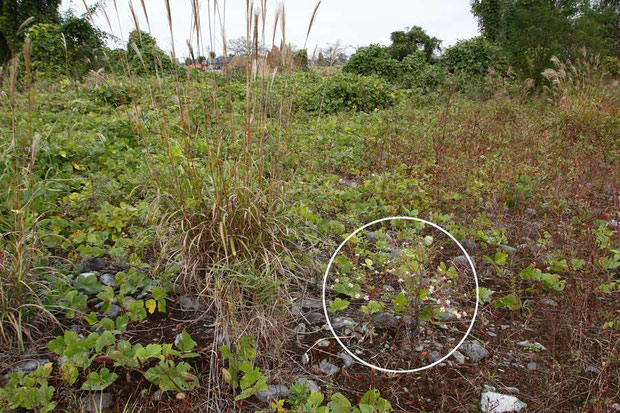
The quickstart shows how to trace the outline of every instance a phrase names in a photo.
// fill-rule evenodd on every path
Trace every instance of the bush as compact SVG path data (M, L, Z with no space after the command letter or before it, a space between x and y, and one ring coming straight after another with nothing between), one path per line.
M378 76L363 76L352 74L344 73L331 77L325 78L314 84L300 100L300 104L304 110L311 112L336 113L342 111L357 111L368 112L387 107L393 105L395 99L392 87Z
M507 63L500 47L491 43L485 37L479 36L474 38L460 41L445 51L441 60L442 64L452 73L465 73L473 75L485 75L492 66L498 73L505 73L507 70Z
M444 69L440 66L427 63L425 51L418 51L404 58L400 65L398 80L398 85L407 89L416 88L428 92L441 88L446 82L447 77Z
M171 58L158 47L155 39L150 34L133 30L130 34L127 46L127 56L130 67L133 73L140 74L171 73L174 67Z
M350 58L343 68L343 72L367 76L372 75L376 75L387 80L392 80L396 77L398 70L399 62L391 57L385 47L378 45L372 45L367 47L361 48L354 54Z

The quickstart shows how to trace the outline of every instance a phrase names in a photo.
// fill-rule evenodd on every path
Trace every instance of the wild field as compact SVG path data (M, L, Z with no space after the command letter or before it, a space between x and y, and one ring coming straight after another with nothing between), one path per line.
M293 52L285 43L285 12L280 8L276 27L267 27L260 11L248 18L248 56L240 65L217 71L194 70L171 61L146 32L133 31L126 50L105 51L105 66L76 77L62 59L51 76L36 59L38 33L32 30L20 53L3 67L0 97L0 344L0 410L148 412L220 411L331 412L499 412L484 399L498 394L513 404L510 411L555 412L620 412L620 129L618 79L593 51L582 50L570 59L553 56L538 80L488 68L477 74L458 72L458 53L452 66L425 62L421 52L396 63L413 68L402 79L364 71L362 63L381 52L370 47L357 52L344 67L307 67L308 53ZM445 228L470 255L479 287L464 253L449 237L423 225L385 221L368 228L339 251L326 274L332 255L350 233L375 220L398 216L419 218ZM358 362L339 345L340 338L364 360L389 369L412 369L438 362L431 368L406 374L381 372ZM274 44L283 37L274 63L258 56L259 39ZM476 307L478 315L465 338ZM463 345L440 362L464 338ZM196 32L206 31L196 19Z

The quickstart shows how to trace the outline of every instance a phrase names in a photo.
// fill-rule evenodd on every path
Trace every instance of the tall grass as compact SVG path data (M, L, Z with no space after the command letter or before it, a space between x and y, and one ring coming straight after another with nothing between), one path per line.
M41 137L32 130L32 122L34 103L34 92L32 86L31 59L31 45L28 39L24 43L23 60L24 75L22 80L24 93L28 97L24 106L17 98L18 71L21 65L17 57L10 62L8 92L2 92L2 106L9 120L11 135L8 146L0 149L2 172L0 176L0 262L0 344L4 347L15 347L20 351L24 350L24 339L33 337L33 330L37 329L36 322L41 315L56 320L40 303L40 293L45 287L35 274L41 255L36 229L42 214L37 209L37 198L44 182L33 174Z

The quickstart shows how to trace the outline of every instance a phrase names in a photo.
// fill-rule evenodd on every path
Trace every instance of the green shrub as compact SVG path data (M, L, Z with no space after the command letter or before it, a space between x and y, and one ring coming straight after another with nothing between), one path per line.
M130 33L127 45L127 54L128 62L132 72L136 74L145 74L168 73L172 72L174 65L170 57L162 50L158 47L155 39L149 34L135 30Z
M352 55L343 68L343 72L367 76L372 75L376 75L387 80L392 80L396 77L398 70L399 62L390 56L387 48L380 45L373 45L359 49L356 53Z
M303 109L312 112L334 113L342 111L357 111L368 112L391 106L394 102L394 94L391 86L383 80L375 76L362 76L353 74L343 73L332 77L326 78L314 84L301 102Z
M428 92L441 88L446 82L447 77L444 69L440 66L427 63L425 52L418 51L405 57L399 66L400 68L397 81L398 85L407 89L416 88Z
M444 66L452 73L465 73L473 75L485 75L492 66L498 72L505 73L507 69L507 63L503 55L500 47L491 43L485 37L479 36L471 39L459 41L453 46L445 50L441 60Z

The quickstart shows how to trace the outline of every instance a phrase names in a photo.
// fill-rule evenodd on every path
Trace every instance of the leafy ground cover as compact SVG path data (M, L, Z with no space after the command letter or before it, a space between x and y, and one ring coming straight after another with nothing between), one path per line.
M64 76L52 81L31 69L27 52L11 65L1 92L0 327L2 383L0 405L2 410L95 411L96 406L114 411L274 411L306 412L477 411L489 393L515 397L531 411L612 411L616 408L619 382L620 278L618 85L587 52L574 64L557 59L545 73L547 88L533 89L531 82L491 73L482 74L467 88L468 78L445 72L431 91L341 69L310 71L295 66L283 47L283 66L262 76L246 70L205 73L160 63L165 56L145 33L134 32L131 53L118 53L119 67L92 73L79 81ZM434 222L454 235L473 258L481 287L475 292L460 250L442 235L417 226L384 225L358 237L337 256L329 292L329 316L353 347L386 368L411 368L441 358L466 330L478 295L480 308L470 336L454 355L432 369L408 375L383 374L355 362L331 336L321 304L322 278L332 253L348 234L370 221L403 214ZM419 54L400 63L431 76L440 70Z

